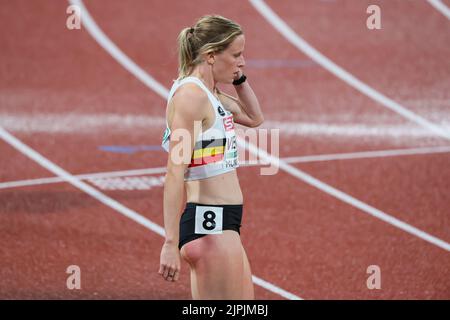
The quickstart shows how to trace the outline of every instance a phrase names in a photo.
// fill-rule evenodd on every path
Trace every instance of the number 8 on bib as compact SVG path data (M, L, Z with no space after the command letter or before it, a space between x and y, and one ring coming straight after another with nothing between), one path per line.
M223 207L197 206L195 216L195 234L218 234L222 233L223 219Z

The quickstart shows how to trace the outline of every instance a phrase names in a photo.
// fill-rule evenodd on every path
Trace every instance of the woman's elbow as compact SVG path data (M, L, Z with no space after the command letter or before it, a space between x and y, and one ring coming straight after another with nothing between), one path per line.
M251 127L253 128L258 127L264 122L264 118L265 117L261 116L257 119L253 120L250 126Z

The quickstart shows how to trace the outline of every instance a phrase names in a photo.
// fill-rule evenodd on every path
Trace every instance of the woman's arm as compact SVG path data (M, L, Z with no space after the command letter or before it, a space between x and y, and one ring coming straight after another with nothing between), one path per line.
M177 93L170 102L173 113L171 124L171 132L169 148L169 155L167 165L167 172L165 177L163 209L164 215L165 241L161 251L160 264L159 273L167 280L172 280L168 275L174 275L173 281L178 280L180 268L180 258L178 246L179 240L179 223L182 211L185 192L184 185L184 173L190 162L194 146L202 121L206 118L205 104L209 102L205 93L193 85L184 85Z
M218 90L219 97L222 103L229 111L233 113L233 117L235 122L249 127L257 127L263 123L264 119L258 100L252 88L247 80L241 84L234 87L239 98L236 98Z

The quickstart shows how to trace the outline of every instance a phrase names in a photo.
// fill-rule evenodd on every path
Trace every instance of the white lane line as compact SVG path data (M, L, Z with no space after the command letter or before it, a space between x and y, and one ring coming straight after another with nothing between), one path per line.
M103 32L97 25L93 18L90 16L89 12L85 7L82 1L74 0L68 0L73 4L79 6L81 10L81 21L86 26L89 32L106 51L121 65L127 70L138 78L143 83L148 87L164 98L168 96L168 90L147 73L118 48Z
M161 126L165 126L166 122L164 117L143 115L100 113L74 113L68 114L52 113L27 114L23 113L0 112L0 126L13 134L17 132L32 134L37 133L45 133L54 134L67 133L79 135L91 135L113 129L115 131L160 130ZM435 137L433 133L413 123L384 124L386 120L382 117L377 118L371 115L371 118L359 117L357 122L353 119L349 121L343 121L343 118L351 118L350 114L345 115L341 113L334 120L331 116L316 122L266 120L261 128L267 129L278 128L284 136L289 135L311 136L315 138L324 136L330 139L338 139L342 137L359 139L362 137L384 139L410 140L414 138ZM433 117L437 119L444 119L448 112L433 112Z
M303 298L301 298L286 291L276 286L271 283L264 280L253 275L252 274L252 279L255 284L268 290L274 293L284 297L290 300L303 300Z
M284 121L273 121L269 120L265 121L261 128L276 128L280 129L280 134L287 135L298 135L303 137L308 136L316 138L319 137L325 137L328 139L339 139L343 137L350 139L359 139L363 137L381 139L395 139L398 141L410 141L416 138L430 137L434 138L436 136L431 132L411 122L399 124L385 124L377 123L374 125L361 121L362 122L352 123L334 123L325 120L324 123ZM450 127L446 125L445 129ZM447 111L446 116L449 115ZM382 120L376 120L377 122Z
M25 180L9 181L0 183L0 189L5 189L23 187L48 184L65 182L66 181L61 178L57 177L48 177L50 178L45 178L29 179Z
M447 131L422 117L407 109L401 105L377 91L337 65L313 47L288 26L263 0L249 0L255 9L279 32L294 46L330 72L348 84L387 108L393 111L442 137L446 139L450 139L450 132Z
M66 133L82 135L87 135L100 133L113 128L115 132L120 131L132 131L138 129L160 128L166 124L165 118L139 114L98 113L79 113L73 112L64 114L62 113L46 113L41 110L38 114L5 112L0 112L0 126L12 133L12 132L39 133L47 133L54 134Z
M319 189L348 204L361 210L366 213L398 228L412 235L420 238L445 250L450 252L450 244L417 228L402 221L355 198L323 182L277 158L251 144L247 144L250 152L263 158L274 166L278 164L281 169L302 181ZM245 146L245 142L238 140L238 142L241 146Z
M124 206L120 203L87 184L81 181L34 150L9 133L0 126L0 137L7 143L37 163L57 176L101 202L111 208L158 234L164 236L164 229L160 226L134 211Z
M447 251L450 251L450 244L442 240L412 226L381 211L364 203L337 189L330 186L323 182L288 164L260 149L248 142L243 141L242 139L238 137L237 141L239 145L245 148L250 152L265 160L265 163L269 163L273 166L278 166L289 174L341 200L342 201L360 209L365 212L402 230L439 247ZM86 28L91 34L96 41L100 41L95 36L107 37L103 32L99 33L90 32L91 24L89 19L85 19L84 22ZM70 0L73 4L81 3L81 0ZM87 10L83 5L83 10L87 12ZM108 47L103 48L108 51ZM154 89L151 85L150 88ZM167 99L167 96L163 98Z
M368 151L348 153L333 154L329 154L306 156L290 157L280 159L287 163L302 163L324 161L344 160L359 159L368 158L391 157L398 156L415 155L419 155L441 153L446 153L450 152L450 146L440 146L438 147L426 147L422 148L402 149L390 150Z
M165 167L154 167L156 168L140 169L128 170L107 172L93 173L82 174L78 175L74 175L75 179L81 180L98 179L120 177L126 177L144 175L158 174L167 172ZM40 185L48 184L65 182L65 180L59 177L49 177L47 178L29 179L25 180L4 182L0 182L0 189Z
M347 153L327 154L291 157L279 158L284 162L292 164L299 163L308 163L326 161L362 159L366 159L384 157L389 157L413 155L429 155L439 153L450 153L450 146L439 146L437 147L431 147L404 149L369 151ZM80 180L99 179L106 178L138 176L142 175L161 174L166 172L166 167L156 167L154 168L127 170L107 172L91 173L76 175L73 176ZM0 182L0 189L4 189L48 184L66 182L62 178L56 177L21 180L16 181ZM256 163L239 163L243 166L259 166L268 165L259 161Z
M153 231L164 237L164 228L154 223L109 197L71 175L29 147L0 127L0 136L7 142L26 155L65 180L84 191L98 200ZM82 16L82 22L93 38L125 68L153 90L165 99L167 99L168 93L167 89L150 76L123 53L100 29L90 15L82 1L78 0L69 0L71 3L80 7ZM301 300L302 298L272 284L268 285L268 282L253 275L253 281L257 284L268 290L288 299L295 300Z
M439 0L428 0L428 1L432 6L443 14L446 18L450 20L450 10L444 3Z
M87 184L81 181L34 150L10 134L1 127L0 128L0 137L6 142L16 149L59 177L111 208L145 227L163 237L165 236L164 228L155 223L136 212L126 207L120 203ZM299 300L303 299L260 278L253 276L253 281L257 284L268 290L288 299L295 300Z

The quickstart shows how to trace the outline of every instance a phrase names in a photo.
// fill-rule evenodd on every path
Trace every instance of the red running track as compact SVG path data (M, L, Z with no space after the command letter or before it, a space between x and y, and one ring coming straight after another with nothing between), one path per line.
M79 32L65 29L66 3L51 4L43 1L12 1L0 14L0 35L3 45L2 51L0 125L47 158L72 174L164 167L166 155L159 151L143 151L129 154L101 151L100 146L125 146L158 145L162 134L165 101L118 64L92 38L84 27ZM103 1L94 0L85 4L100 27L129 57L167 88L176 76L176 37L180 29L206 13L219 13L242 23L246 34L247 74L262 103L266 117L266 127L280 127L280 157L422 147L448 146L449 142L434 135L371 100L314 63L292 46L259 15L249 3L240 1L198 1L196 5L172 1L109 1L106 7ZM245 212L242 236L255 275L304 299L450 299L450 259L447 251L369 215L281 171L275 176L260 176L258 167L243 167L238 170L245 199ZM98 298L185 299L190 298L188 268L184 264L180 281L174 285L165 282L156 274L162 237L137 224L67 183L2 188L4 182L50 177L51 173L2 141L0 176L0 219L2 247L0 257L0 298ZM367 2L337 1L267 2L297 33L331 59L374 88L430 121L445 127L450 122L448 83L449 20L426 3L409 6L403 1L378 1L383 13L383 30L370 32L364 25ZM419 155L340 160L292 164L297 168L368 204L449 243L449 152ZM162 187L155 186L148 190L99 190L110 197L162 226ZM74 263L82 269L82 290L67 290L65 269ZM369 290L366 285L368 265L380 265L382 281L381 290ZM279 295L256 285L256 298L261 299L282 299Z

